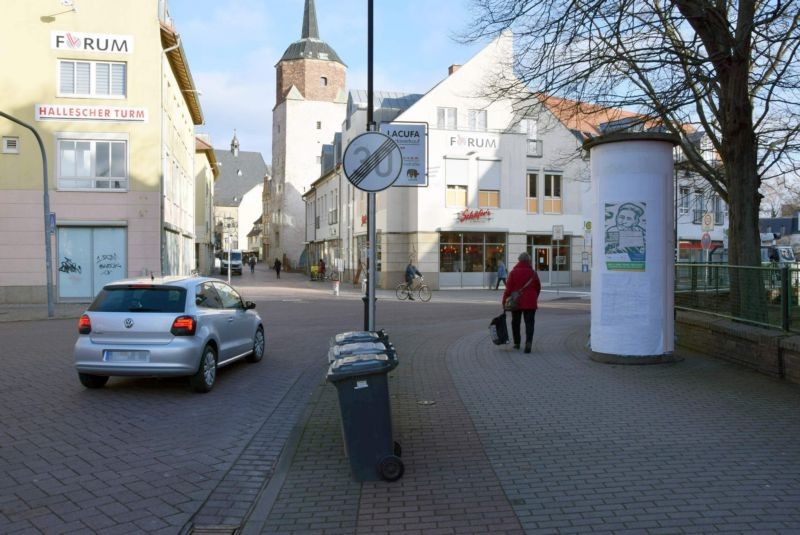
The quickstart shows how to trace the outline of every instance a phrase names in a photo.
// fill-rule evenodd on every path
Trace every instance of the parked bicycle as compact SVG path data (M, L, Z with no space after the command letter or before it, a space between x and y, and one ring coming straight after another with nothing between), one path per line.
M419 300L425 302L431 301L432 293L429 287L424 282L424 277L418 277L412 282L411 286L404 282L399 284L396 289L396 296L399 300L412 299L415 292Z

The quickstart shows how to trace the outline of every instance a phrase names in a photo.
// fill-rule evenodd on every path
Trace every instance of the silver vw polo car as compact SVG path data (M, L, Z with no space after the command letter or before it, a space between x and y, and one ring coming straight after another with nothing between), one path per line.
M74 350L75 365L81 383L88 388L102 388L111 376L188 376L192 389L198 392L209 392L214 385L218 368L243 358L255 363L263 359L265 348L264 326L253 302L243 300L231 286L217 279L194 276L138 279L120 281L105 286L79 321L79 335Z

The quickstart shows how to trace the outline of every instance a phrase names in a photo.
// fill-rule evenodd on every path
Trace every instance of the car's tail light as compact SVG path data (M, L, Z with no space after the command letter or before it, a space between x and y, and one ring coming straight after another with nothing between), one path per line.
M85 314L80 317L79 322L79 334L90 334L91 330L91 321L88 315Z
M196 321L194 317L190 316L180 316L175 319L170 332L175 336L192 336L195 334L196 326Z

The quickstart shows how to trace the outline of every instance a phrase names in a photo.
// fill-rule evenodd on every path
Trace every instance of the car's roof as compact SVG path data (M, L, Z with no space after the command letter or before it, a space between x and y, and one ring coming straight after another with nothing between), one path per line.
M104 286L107 287L112 287L136 285L167 286L172 286L187 287L192 286L200 282L210 281L223 282L218 279L208 277L192 276L167 276L165 277L140 277L115 281Z

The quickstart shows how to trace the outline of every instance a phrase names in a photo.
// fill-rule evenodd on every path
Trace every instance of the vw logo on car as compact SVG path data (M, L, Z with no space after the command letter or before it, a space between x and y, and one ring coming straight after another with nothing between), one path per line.
M133 327L134 323L134 322L132 318L126 318L124 321L124 323L125 327L129 329Z

